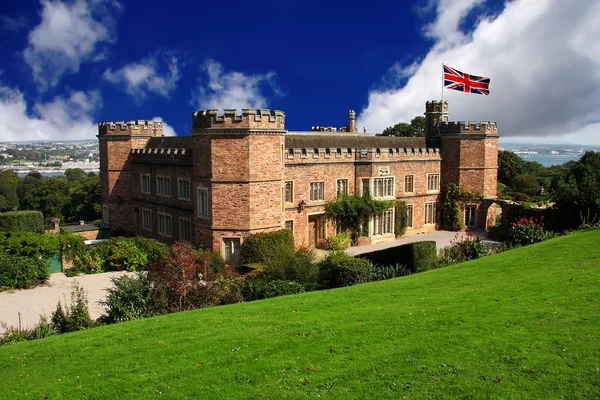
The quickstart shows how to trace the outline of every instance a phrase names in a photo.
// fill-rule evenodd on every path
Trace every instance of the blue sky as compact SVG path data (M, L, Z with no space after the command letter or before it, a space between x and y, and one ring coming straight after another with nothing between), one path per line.
M314 0L201 2L182 1L160 2L129 0L3 0L0 6L0 141L95 138L97 122L157 118L164 121L170 134L189 134L192 111L208 108L268 108L285 110L288 130L307 130L313 125L345 126L348 109L357 110L359 130L366 126L371 134L422 113L425 100L441 99L441 63L445 63L465 72L491 77L490 96L471 95L445 90L444 99L450 102L450 120L498 121L503 141L600 144L600 2L596 0L516 0L505 2L493 0L343 1Z

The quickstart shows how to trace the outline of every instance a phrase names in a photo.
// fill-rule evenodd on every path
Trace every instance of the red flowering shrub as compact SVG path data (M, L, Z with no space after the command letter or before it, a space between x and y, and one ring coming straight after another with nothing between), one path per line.
M518 220L510 224L508 241L509 240L510 244L523 246L540 242L544 240L548 237L547 233L544 229L544 216L538 219L533 217L530 218L522 217Z

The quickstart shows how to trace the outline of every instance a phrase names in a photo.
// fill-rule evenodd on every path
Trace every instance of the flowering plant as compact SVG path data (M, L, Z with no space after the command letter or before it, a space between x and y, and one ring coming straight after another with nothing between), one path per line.
M548 235L544 228L543 215L540 219L532 217L530 218L522 217L515 222L510 224L509 233L509 240L511 244L523 246L540 242L546 239Z

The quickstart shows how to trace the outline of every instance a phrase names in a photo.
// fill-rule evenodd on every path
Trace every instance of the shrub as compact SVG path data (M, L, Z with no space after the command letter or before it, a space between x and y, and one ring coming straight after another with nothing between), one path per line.
M299 250L295 252L286 249L282 249L269 260L265 269L265 279L272 280L280 280L293 281L302 285L307 292L313 290L317 287L319 276L319 268L315 260L313 252L309 251Z
M410 244L409 247L411 252L413 264L412 272L421 272L437 268L438 264L436 241L424 241Z
M378 281L390 279L403 276L410 275L411 271L408 267L402 264L398 264L392 265L373 265L373 281Z
M282 249L294 250L294 239L291 231L287 229L272 232L258 233L245 238L241 247L241 263L244 264L267 262Z
M243 293L244 283L244 279L239 277L228 277L223 275L218 277L214 281L208 282L201 290L204 300L202 306L213 306L231 304L242 302L244 299Z
M331 236L327 238L327 248L334 251L347 249L351 244L350 238L347 232L342 232Z
M32 340L36 339L40 339L48 337L54 334L54 331L51 324L45 316L41 316L38 322L30 332L30 339Z
M51 257L55 254L60 253L64 254L68 258L72 258L82 253L84 248L83 239L79 236L71 234L62 234L58 235L50 234L42 234L27 232L16 232L0 237L0 246L5 252L10 254L38 258L46 258Z
M31 287L47 280L49 275L48 267L44 260L40 258L8 255L2 255L0 258L0 290L5 289L23 289Z
M147 253L136 245L134 239L126 238L117 238L109 240L109 253L105 260L104 269L108 271L118 271L122 270L133 271L142 271L147 269L148 261L149 261Z
M495 226L489 227L488 232L488 236L490 240L498 241L503 242L507 240L508 240L509 228L505 226L501 225L497 225Z
M10 212L0 213L0 231L11 232L24 232L43 233L44 227L44 218L42 213L38 211L8 211Z
M406 231L408 224L408 213L407 209L406 202L402 201L397 201L395 205L395 235L397 238L403 235Z
M207 262L207 257L187 243L177 241L171 248L169 253L165 255L158 261L150 263L148 270L148 279L165 303L166 311L182 311L196 308L202 306L202 297L201 288L207 284L204 278L205 274L210 271L210 266Z
M523 246L536 243L545 240L548 236L544 229L543 216L539 219L535 218L530 218L522 217L518 220L510 224L509 233L509 242L513 245L518 245Z
M129 239L135 246L146 254L148 262L154 262L160 260L164 256L169 253L169 247L165 244L154 239L144 237L140 236L136 236Z
M245 301L251 301L269 298L300 293L304 292L304 286L301 284L293 281L277 279L275 280L270 280L266 279L260 274L250 274L246 276L243 289L243 296Z
M440 267L446 266L482 257L490 253L484 244L481 237L472 233L471 231L467 230L464 234L458 233L455 236L450 245L444 248L440 251L439 264Z
M102 322L109 323L113 323L137 319L150 316L152 315L152 306L151 285L147 278L142 274L138 273L135 277L124 276L116 278L112 278L113 287L106 289L107 293L106 299L98 303L108 308L107 314L102 317Z
M95 324L89 316L88 303L86 294L83 288L74 285L71 295L71 304L67 305L63 308L60 301L58 303L56 309L52 315L51 320L52 328L58 333L63 333L77 331L95 326Z
M332 288L350 286L371 281L372 277L373 269L372 263L364 259L351 257L344 252L330 252L326 258L319 264L319 276L320 286L325 289Z

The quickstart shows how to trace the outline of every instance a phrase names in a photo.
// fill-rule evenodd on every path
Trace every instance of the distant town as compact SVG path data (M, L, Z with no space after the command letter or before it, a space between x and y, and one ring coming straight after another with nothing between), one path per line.
M53 173L59 173L71 168L79 168L87 172L95 171L99 171L99 149L97 140L86 140L84 141L44 141L22 142L6 142L0 143L0 170L12 169L18 172L25 173L35 171Z

